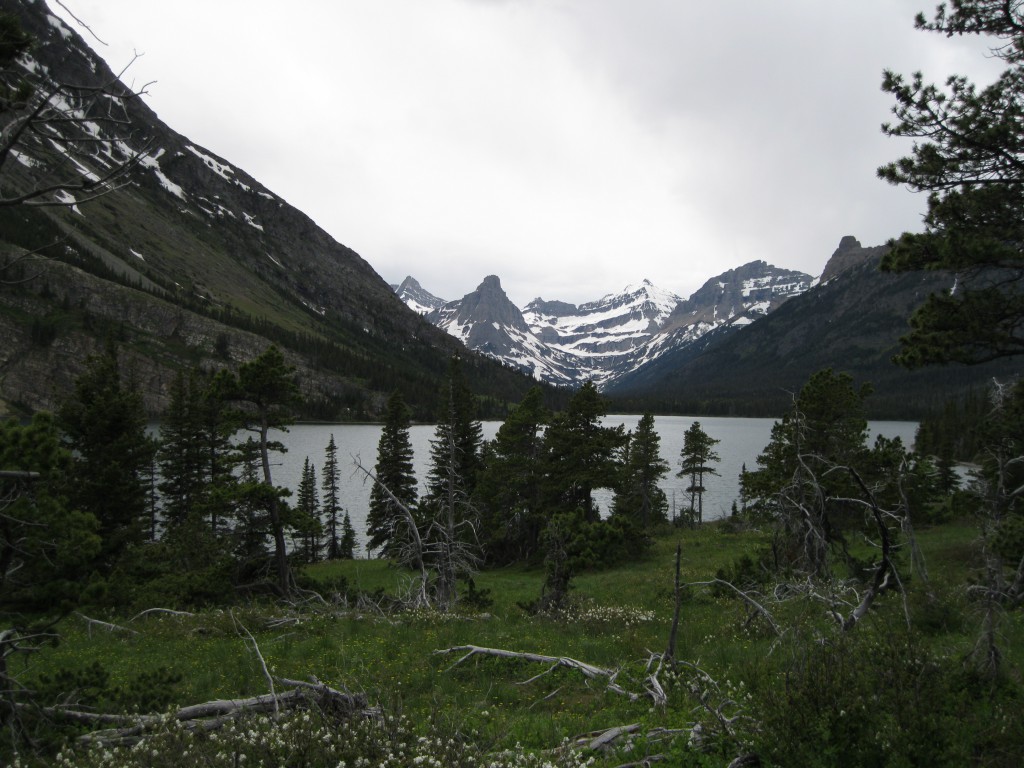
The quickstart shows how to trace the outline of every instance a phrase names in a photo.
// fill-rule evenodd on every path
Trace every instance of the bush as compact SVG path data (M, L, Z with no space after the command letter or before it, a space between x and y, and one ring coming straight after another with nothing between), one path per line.
M1008 766L1017 764L1021 730L1017 715L1016 687L995 688L965 670L958 661L929 652L918 635L906 630L875 631L870 627L862 627L856 632L822 641L796 640L791 648L792 658L780 681L770 682L754 714L761 727L755 737L757 752L772 765L839 768L859 766L954 766L977 765Z

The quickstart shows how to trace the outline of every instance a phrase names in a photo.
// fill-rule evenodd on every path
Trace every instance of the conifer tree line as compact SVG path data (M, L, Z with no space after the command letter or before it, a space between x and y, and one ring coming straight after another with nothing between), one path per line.
M286 430L299 392L293 370L275 346L237 370L206 376L197 371L183 372L172 383L170 405L155 438L148 434L141 399L114 347L95 356L56 415L39 414L28 424L6 423L0 436L4 467L5 525L0 542L0 603L28 608L82 600L177 605L225 602L252 591L288 594L299 588L301 566L318 560L352 558L360 548L349 512L341 506L338 447L332 434L321 468L305 457L296 496L274 483L273 469L284 446L274 439L275 430ZM688 481L689 508L670 522L666 495L658 484L672 468L662 455L653 415L643 414L634 430L602 424L607 405L592 383L578 389L562 412L550 412L539 387L530 390L490 441L484 441L472 394L454 357L446 380L422 495L414 475L410 410L397 390L389 399L379 441L368 510L365 550L419 572L423 602L449 609L463 595L474 595L473 574L482 568L526 561L544 565L546 578L537 609L556 609L565 599L575 574L643 556L657 530L671 524L701 524L706 484L718 475L716 440L695 420L685 432L676 475ZM957 483L944 463L913 454L897 440L879 439L869 448L864 404L871 387L855 387L850 376L826 370L811 377L777 425L754 470L742 473L739 521L770 527L776 537L760 571L826 572L838 558L857 570L846 545L864 523L858 482L897 505L912 503L918 520L933 521L952 513ZM1019 392L1011 389L1001 423L980 422L979 433L1014 432ZM593 498L596 489L611 489L610 508L601 511ZM800 542L812 520L815 548Z
M0 444L8 477L0 479L7 502L6 528L0 532L0 603L27 608L88 600L118 604L192 605L224 602L252 592L293 593L301 564L354 557L360 548L349 511L341 507L338 447L332 434L322 467L305 458L295 497L275 482L274 468L284 447L274 434L288 429L299 396L295 373L275 346L237 370L208 375L196 370L179 373L170 387L170 403L156 434L149 430L139 391L116 348L111 344L89 364L56 414L38 414L29 424L5 423ZM391 396L381 434L368 512L366 550L409 566L418 561L445 605L456 601L460 584L481 567L525 560L548 563L553 585L563 584L581 568L612 564L645 552L652 529L667 522L667 501L657 482L670 470L661 453L653 416L645 415L633 432L600 424L607 407L592 383L580 388L560 414L547 410L541 388L530 390L490 443L483 440L475 399L454 357L444 388L425 487L418 492L409 437L410 411L398 391ZM596 488L612 488L615 497L604 520L592 496Z
M210 377L194 370L180 373L171 384L170 403L155 437L150 434L139 391L113 345L94 357L56 414L37 414L29 424L5 423L0 431L5 523L0 534L0 603L10 608L52 608L84 599L119 604L191 605L231 601L252 592L291 593L296 587L295 564L354 557L358 547L350 515L340 504L337 448L332 435L321 472L306 458L296 499L274 482L273 467L284 446L273 438L274 430L287 430L298 395L293 370L275 346L234 372L224 371Z

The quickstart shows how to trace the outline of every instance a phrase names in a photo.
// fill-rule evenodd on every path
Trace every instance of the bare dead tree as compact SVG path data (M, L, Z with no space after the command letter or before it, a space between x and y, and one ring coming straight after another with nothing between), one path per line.
M674 583L674 610L665 652L661 656L665 663L673 664L675 658L678 629L681 611L681 580L680 576L681 566L681 542L677 542L675 558Z
M443 611L450 610L456 600L456 579L461 576L472 575L478 571L482 560L474 521L475 511L453 478L446 485L446 492L435 506L431 518L425 521L418 521L410 508L399 500L392 491L361 463L358 457L352 457L357 469L384 491L389 500L399 512L400 530L395 523L389 539L394 543L397 562L417 570L419 577L414 586L412 603L413 607L433 607Z
M368 479L384 491L391 502L400 513L405 526L405 536L398 538L399 531L392 531L390 541L399 542L397 551L399 562L407 566L415 568L420 575L415 588L415 596L413 600L413 607L430 607L431 603L428 591L430 577L426 562L424 544L415 517L409 507L396 497L394 493L369 470L363 466L359 457L353 455L352 460L357 469Z

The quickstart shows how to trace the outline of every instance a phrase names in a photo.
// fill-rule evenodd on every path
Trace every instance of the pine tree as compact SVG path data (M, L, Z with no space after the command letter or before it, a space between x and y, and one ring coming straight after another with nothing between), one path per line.
M288 561L285 533L286 523L281 491L273 485L270 455L272 451L284 452L286 447L270 438L271 429L286 430L291 420L291 409L299 402L298 387L294 379L295 369L287 364L282 353L272 345L256 359L240 366L237 376L222 374L220 385L225 397L240 404L238 415L242 426L256 435L262 482L265 488L261 490L263 500L266 504L273 539L277 589L284 595L291 592L291 574Z
M419 509L420 521L425 530L426 563L436 571L435 595L437 604L443 611L449 609L456 601L456 578L476 569L480 559L480 547L476 534L478 513L470 498L480 463L481 425L472 419L471 396L463 383L457 367L453 366L448 383L448 407L437 427L431 445L431 466L428 475L428 494L421 503Z
M779 567L797 566L812 575L825 574L830 567L830 548L845 553L846 545L844 529L852 521L862 521L861 506L848 500L859 497L860 493L849 474L835 468L864 467L868 459L866 418L864 401L871 390L867 385L856 388L850 375L826 369L813 374L797 395L791 411L773 425L770 442L757 458L758 470L744 472L741 478L741 488L748 516L774 525L778 541L776 552L780 558Z
M943 87L927 84L919 71L909 81L892 71L885 71L882 89L893 95L895 122L882 126L887 135L914 140L911 154L877 170L881 178L893 184L928 193L924 233L906 233L894 241L881 266L889 271L946 270L956 276L955 289L929 296L911 317L911 333L903 338L899 362L912 366L953 361L970 364L1024 353L1024 253L1021 248L1024 233L1024 123L1021 119L1021 104L1024 99L1024 36L1019 3L990 0L958 0L940 4L931 23L921 14L916 20L917 28L952 36L976 35L994 38L988 52L1007 64L1004 72L981 90L962 76L950 76Z
M613 513L630 517L643 528L667 521L668 500L665 494L658 484L660 480L669 470L669 464L660 456L660 437L655 428L655 421L652 414L646 413L639 420L636 431L628 434L623 446L622 477L613 502Z
M326 555L327 559L337 559L341 557L340 551L339 528L339 515L342 511L339 498L340 471L337 459L337 446L332 432L326 451L325 462L323 466L321 482L323 513L327 538L326 545L327 550Z
M89 358L86 370L76 381L74 390L59 410L58 423L74 456L68 493L72 506L99 520L101 543L98 566L108 572L128 547L142 542L144 538L147 491L144 479L155 449L154 442L146 435L146 419L141 396L132 380L123 381L116 349L109 345L103 354Z
M377 480L371 489L369 509L367 519L367 550L382 550L387 557L394 553L393 545L404 523L400 514L383 488L387 488L399 501L410 509L414 508L417 500L416 479L413 467L413 451L409 437L410 420L411 414L400 393L396 390L390 397L386 406L385 421L379 442L375 474Z
M98 521L91 513L80 511L69 504L65 494L67 476L72 460L70 453L62 446L53 418L46 413L38 413L25 426L14 420L0 422L0 469L5 473L0 479L0 497L3 501L0 529L0 606L9 620L12 611L28 610L41 612L67 609L78 601L101 547Z
M485 540L486 557L492 563L506 563L527 557L538 550L545 521L541 493L544 453L543 427L551 417L543 404L543 391L538 387L533 387L500 427L484 454L484 466L475 494L483 515L481 530Z
M320 518L320 508L315 469L307 455L305 459L298 489L292 524L302 543L303 558L308 564L319 559L320 549L320 538L322 534L322 522Z
M618 482L620 468L616 455L626 439L623 426L605 427L599 422L608 410L606 404L593 382L586 382L572 397L565 411L556 415L545 433L546 501L552 509L563 511L582 509L587 522L599 520L598 510L594 507L592 493L595 488L614 488Z
M194 512L208 490L208 479L205 473L207 461L206 447L202 439L202 395L196 370L187 373L179 371L171 385L169 405L161 421L158 460L160 480L159 486L165 525L171 526L183 523L190 513Z
M357 542L356 533L352 524L349 513L346 510L341 524L342 534L337 549L337 557L341 559L354 559L357 546Z
M694 523L703 523L703 495L705 491L704 480L705 475L719 476L719 472L710 465L721 460L713 448L721 441L711 438L702 428L699 421L694 421L684 434L684 444L680 456L680 470L676 476L682 478L689 478L690 484L686 490L690 495L690 520Z
M471 495L476 486L481 467L482 427L476 416L476 404L462 372L459 357L453 357L450 362L449 372L445 387L444 404L431 445L431 463L427 480L427 492L424 502L428 504L449 497L453 490L452 483L456 485L459 493L467 497Z

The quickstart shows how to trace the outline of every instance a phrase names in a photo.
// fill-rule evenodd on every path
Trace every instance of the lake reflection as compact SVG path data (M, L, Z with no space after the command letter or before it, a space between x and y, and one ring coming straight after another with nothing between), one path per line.
M738 479L743 466L754 470L757 457L768 443L774 419L717 417L655 416L655 426L661 438L661 455L672 467L661 483L670 504L669 515L688 506L687 479L676 477L685 432L694 421L699 421L707 435L722 442L715 446L721 460L715 467L721 476L705 478L704 511L705 519L714 519L728 514L738 494ZM307 456L315 466L320 484L327 443L333 433L336 442L341 473L341 504L349 512L361 546L367 536L365 523L369 502L370 484L354 465L354 458L373 471L382 425L360 424L302 424L291 427L288 433L279 436L289 450L273 469L275 484L290 488L294 493L298 485L304 460ZM415 425L410 428L410 439L414 452L414 466L419 482L419 491L423 491L429 464L429 444L434 435L435 425ZM870 432L891 438L899 436L907 446L912 445L917 422L870 421ZM627 430L635 429L640 416L607 416L602 422L606 425L623 424ZM608 490L597 490L594 495L603 512L608 512L613 494ZM492 439L500 426L500 421L481 422L484 439Z

